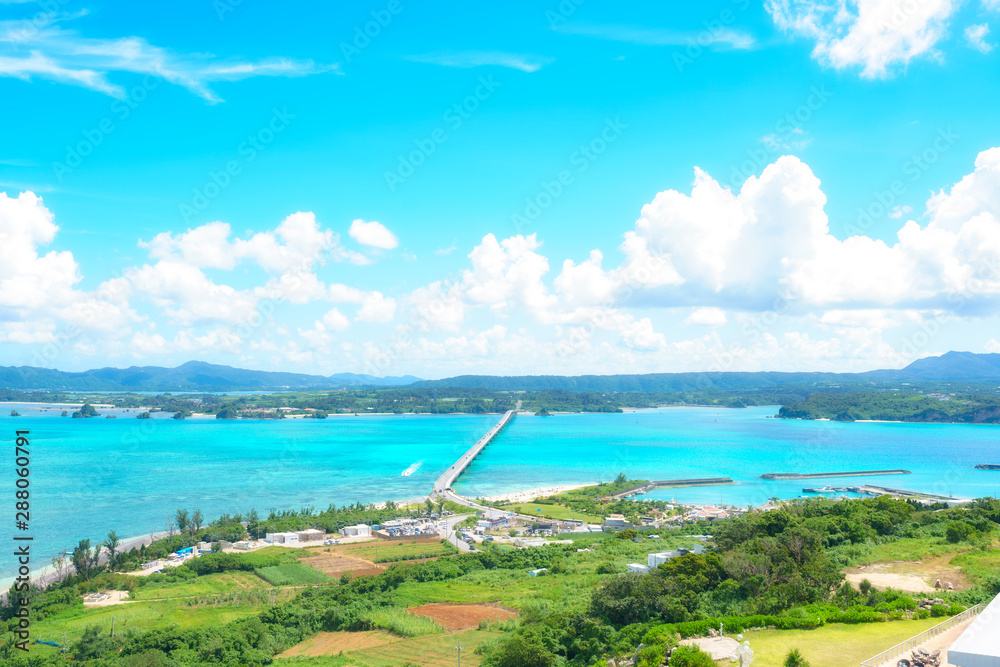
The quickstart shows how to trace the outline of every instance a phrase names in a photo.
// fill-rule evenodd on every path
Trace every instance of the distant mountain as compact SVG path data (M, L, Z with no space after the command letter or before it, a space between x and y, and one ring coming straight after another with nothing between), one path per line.
M430 381L417 382L414 387L446 387L479 388L500 391L539 390L672 392L714 389L736 391L822 383L916 382L923 381L968 382L1000 382L1000 354L980 354L953 351L940 356L920 359L901 369L886 369L857 373L802 372L730 372L674 373L630 375L534 376L501 376L469 375Z
M913 362L899 372L907 374L909 378L924 380L989 380L1000 379L1000 354L980 354L965 352L952 351L940 356L923 358Z
M15 389L32 389L86 391L168 391L175 392L190 391L336 389L351 386L395 386L408 385L421 379L413 376L379 378L374 376L343 373L328 376L249 370L197 361L191 361L175 368L150 366L140 367L135 366L123 369L109 367L74 373L34 367L0 367L0 387Z
M671 392L715 389L735 391L775 388L792 385L805 386L817 384L932 381L977 383L1000 382L1000 354L980 354L953 351L940 356L920 359L901 369L887 369L856 373L798 372L727 372L560 376L555 375L517 376L468 375L430 381L411 376L387 377L342 373L329 376L249 370L195 361L188 362L176 368L154 367L104 368L75 373L32 367L0 367L0 386L12 389L36 389L86 391L167 391L282 390L327 389L362 386L431 388L440 387L478 388L498 391L547 390L621 392Z

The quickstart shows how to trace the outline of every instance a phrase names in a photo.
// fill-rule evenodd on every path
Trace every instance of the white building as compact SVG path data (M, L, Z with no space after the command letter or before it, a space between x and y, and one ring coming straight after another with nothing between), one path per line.
M344 536L372 536L372 531L371 526L364 524L359 524L354 526L348 526L339 530L340 534Z
M273 544L299 544L299 534L296 532L281 532L279 533L267 533L264 540Z
M318 529L308 529L297 532L300 542L321 541L325 536L325 532Z
M685 555L689 553L702 554L704 551L704 546L699 544L691 547L691 549L680 548L674 551L653 553L647 556L647 564L650 569L656 568L661 564L666 562L674 558Z
M947 662L957 667L1000 667L1000 617L1000 596L996 596L986 607L972 623L955 641L947 651Z
M628 564L628 572L631 573L648 574L650 570L648 566L636 563Z

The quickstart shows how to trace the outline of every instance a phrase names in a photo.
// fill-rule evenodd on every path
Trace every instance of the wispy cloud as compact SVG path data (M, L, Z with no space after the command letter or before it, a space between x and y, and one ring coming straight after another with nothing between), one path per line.
M700 31L682 31L653 28L639 28L615 25L580 25L568 24L554 28L561 32L615 41L654 46L684 46L694 43L715 48L750 49L756 45L755 39L751 34L731 28L707 29Z
M986 42L986 37L990 30L988 24L985 23L968 26L964 32L965 39L969 46L984 54L988 53L993 49L995 45Z
M449 255L457 249L457 239L454 239L451 245L447 247L442 247L435 250L433 254L440 255Z
M27 30L25 21L0 21L0 44L7 44L14 52L25 51L25 55L0 57L0 75L24 80L43 79L79 86L119 98L124 97L125 89L111 80L111 73L124 72L150 75L181 86L211 103L223 101L211 88L211 84L220 81L233 81L262 76L303 76L336 69L336 65L320 65L310 60L295 60L277 57L254 61L221 59L211 54L178 54L134 36L112 39L93 39L79 35L76 31L63 29L56 23L76 17L62 16L43 27Z
M456 52L407 56L408 60L418 62L436 64L449 67L470 68L482 66L497 66L509 68L531 73L537 71L554 60L553 58L528 54L520 54L491 51L469 51L465 52Z

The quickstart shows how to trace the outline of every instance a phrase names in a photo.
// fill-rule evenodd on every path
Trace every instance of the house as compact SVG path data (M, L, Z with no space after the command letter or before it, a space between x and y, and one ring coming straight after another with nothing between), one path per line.
M627 567L629 573L648 574L650 570L649 566L636 563L630 563Z
M978 616L952 644L947 651L947 662L957 667L1000 667L1000 642L996 641L1000 633L1000 596L996 596Z
M674 551L653 553L647 556L647 563L649 568L652 569L674 558L692 553L701 554L705 551L703 545L698 544L691 547L691 549L680 548Z
M344 536L363 536L367 537L372 535L372 527L364 524L360 524L353 526L348 526L340 529L340 534Z
M632 529L634 527L631 521L625 519L623 515L619 514L611 514L603 521L603 530L611 532L616 532L628 529Z
M278 533L267 533L265 536L265 542L269 542L272 544L284 544L286 545L299 543L299 534L296 532L280 532Z
M532 577L536 577L540 575L545 573L547 570L547 568L542 568L534 570L533 570L528 573Z
M307 530L298 531L299 542L304 542L321 541L325 536L325 532L317 529L305 529Z

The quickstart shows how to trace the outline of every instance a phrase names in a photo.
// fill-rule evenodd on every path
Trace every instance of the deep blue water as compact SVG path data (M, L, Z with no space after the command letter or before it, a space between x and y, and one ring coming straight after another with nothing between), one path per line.
M4 405L0 410L0 442L9 461L0 466L0 493L0 534L7 535L13 526L13 443L15 429L31 430L32 525L37 565L83 538L99 539L112 528L125 537L163 530L168 516L178 508L199 509L210 519L224 512L336 505L408 498L427 494L435 478L496 422L499 416L341 416L324 420L236 421L202 420L135 420L130 412L115 419L74 420L26 406ZM473 497L553 485L607 481L621 471L634 478L659 479L729 476L736 485L657 490L651 496L689 502L759 504L771 496L798 497L803 486L871 484L963 497L994 495L1000 491L1000 472L973 470L975 463L1000 463L1000 426L785 421L768 418L776 408L742 409L676 408L621 414L558 415L544 418L521 415L473 464L454 488ZM906 468L912 475L768 483L757 478L765 472L814 472ZM10 557L0 558L0 580L14 570ZM416 462L422 462L416 473L402 478L401 472ZM8 418L11 407L18 407L23 417Z

